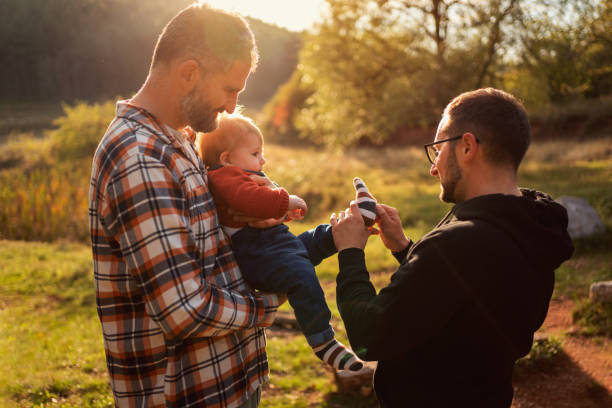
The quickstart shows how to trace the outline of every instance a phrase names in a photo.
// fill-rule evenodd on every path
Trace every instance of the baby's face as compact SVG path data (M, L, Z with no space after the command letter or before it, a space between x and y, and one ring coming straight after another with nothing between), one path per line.
M258 135L250 133L243 137L243 140L229 152L229 156L226 164L233 165L241 168L244 170L257 171L261 171L266 161L263 155L263 145L262 141Z

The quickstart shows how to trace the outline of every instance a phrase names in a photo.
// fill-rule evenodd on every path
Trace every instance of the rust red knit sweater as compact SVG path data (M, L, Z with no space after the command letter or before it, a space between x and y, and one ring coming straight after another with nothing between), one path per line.
M229 207L248 216L262 218L279 218L287 212L289 201L289 194L285 189L281 188L274 189L266 186L261 186L249 177L249 173L235 166L225 166L208 171L208 184L214 200L222 225L236 228L245 226L247 224L234 221L232 215L228 213Z

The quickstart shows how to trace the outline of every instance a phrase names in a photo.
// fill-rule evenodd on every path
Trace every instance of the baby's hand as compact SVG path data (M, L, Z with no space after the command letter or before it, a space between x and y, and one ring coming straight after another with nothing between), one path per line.
M307 206L304 200L298 196L294 195L289 195L289 202L287 215L289 220L294 219L303 219L307 211Z

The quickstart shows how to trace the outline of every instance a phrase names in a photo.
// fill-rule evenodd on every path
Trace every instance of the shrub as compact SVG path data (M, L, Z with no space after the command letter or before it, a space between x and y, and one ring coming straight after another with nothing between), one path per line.
M81 160L79 161L58 163L54 166L33 169L27 172L17 170L0 172L0 238L18 240L52 241L59 238L64 238L84 241L89 238L87 211L90 167L90 161Z
M593 302L585 298L576 305L572 313L573 321L578 324L584 327L586 334L601 335L612 337L612 302Z
M561 340L555 337L551 336L535 340L529 353L524 357L517 361L517 365L520 367L529 367L542 362L549 361L557 356L562 351Z
M6 143L0 145L0 171L4 171L17 168L24 172L30 171L31 169L49 166L54 160L51 150L51 141L47 138L36 137L31 131L26 133L13 133L7 138Z
M50 138L53 144L53 151L61 161L77 159L92 156L99 142L115 113L115 103L110 101L102 104L89 104L85 102L78 102L73 106L63 105L64 115L54 121L54 125L58 128L50 132Z
M48 132L45 138L41 139L28 134L16 135L0 148L0 238L18 240L52 241L59 238L64 238L84 241L89 238L88 219L87 211L89 182L92 156L98 144L114 114L114 102L107 102L103 104L90 104L79 102L73 106L63 105L64 115L54 121L57 128Z
M297 144L306 141L295 126L295 117L304 106L307 99L313 92L304 81L300 72L296 70L287 82L281 86L275 95L264 107L261 116L261 128L264 133L266 140L278 143L287 144Z

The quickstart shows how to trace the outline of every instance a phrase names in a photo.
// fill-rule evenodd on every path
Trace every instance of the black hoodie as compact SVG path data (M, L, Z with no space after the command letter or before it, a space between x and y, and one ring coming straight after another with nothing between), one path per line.
M363 251L354 248L341 251L339 255L340 272L337 278L337 302L352 347L362 358L379 362L373 382L376 394L382 407L510 407L513 395L512 376L514 361L530 352L534 333L543 323L554 286L554 270L574 253L572 242L567 232L567 214L564 208L546 195L532 190L522 190L522 197L497 194L477 197L457 204L433 230L397 256L402 265L391 278L391 283L377 294L370 282Z

